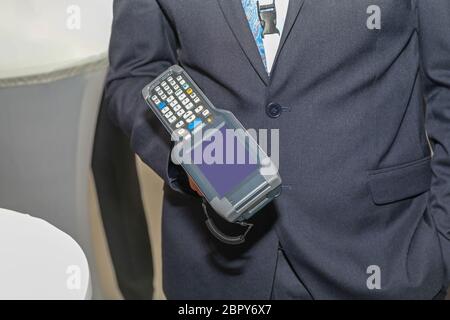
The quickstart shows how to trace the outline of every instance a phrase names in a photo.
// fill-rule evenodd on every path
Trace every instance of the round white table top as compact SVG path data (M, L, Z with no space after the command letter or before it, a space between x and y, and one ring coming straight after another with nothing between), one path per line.
M79 245L68 235L45 221L31 216L3 209L0 210L0 299L56 299L60 300L73 299L90 299L91 293L89 270L87 259Z

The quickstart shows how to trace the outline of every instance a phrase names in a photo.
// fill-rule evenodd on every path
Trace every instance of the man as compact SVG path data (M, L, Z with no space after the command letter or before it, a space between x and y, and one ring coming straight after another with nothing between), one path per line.
M114 5L114 20L111 44L111 70L108 78L106 96L111 119L127 133L135 152L166 181L163 218L163 263L165 293L169 299L281 299L400 298L431 299L443 296L450 279L450 4L447 0L315 0L290 0L284 17L282 8L278 6L276 23L281 35L279 40L264 40L262 28L254 25L257 1L233 0L117 0ZM214 239L204 226L200 199L189 187L186 175L169 160L169 136L147 107L140 94L142 88L167 68L177 63L183 67L217 107L230 110L247 128L280 129L280 174L283 180L283 194L253 219L255 226L242 246L229 246ZM276 55L264 49L267 41L275 41ZM239 233L215 216L225 230ZM434 152L431 158L427 133Z

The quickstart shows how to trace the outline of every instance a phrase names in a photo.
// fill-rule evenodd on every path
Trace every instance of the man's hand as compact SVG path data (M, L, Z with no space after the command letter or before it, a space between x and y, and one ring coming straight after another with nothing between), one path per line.
M189 175L189 185L192 190L196 192L199 196L203 197L203 193L202 193L197 185L191 177Z

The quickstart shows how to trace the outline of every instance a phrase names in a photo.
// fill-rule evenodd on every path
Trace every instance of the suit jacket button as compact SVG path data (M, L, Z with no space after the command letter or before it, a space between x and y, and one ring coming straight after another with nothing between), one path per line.
M269 117L273 118L277 118L281 115L282 111L282 109L281 105L271 102L273 103L269 103L266 107L266 113Z

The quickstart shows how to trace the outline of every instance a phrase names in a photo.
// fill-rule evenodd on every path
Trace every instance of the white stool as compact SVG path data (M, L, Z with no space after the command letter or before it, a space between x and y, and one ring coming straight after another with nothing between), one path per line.
M73 299L82 300L91 298L91 290L89 269L87 259L79 245L68 235L43 220L19 213L0 208L0 299L56 299L60 300Z

